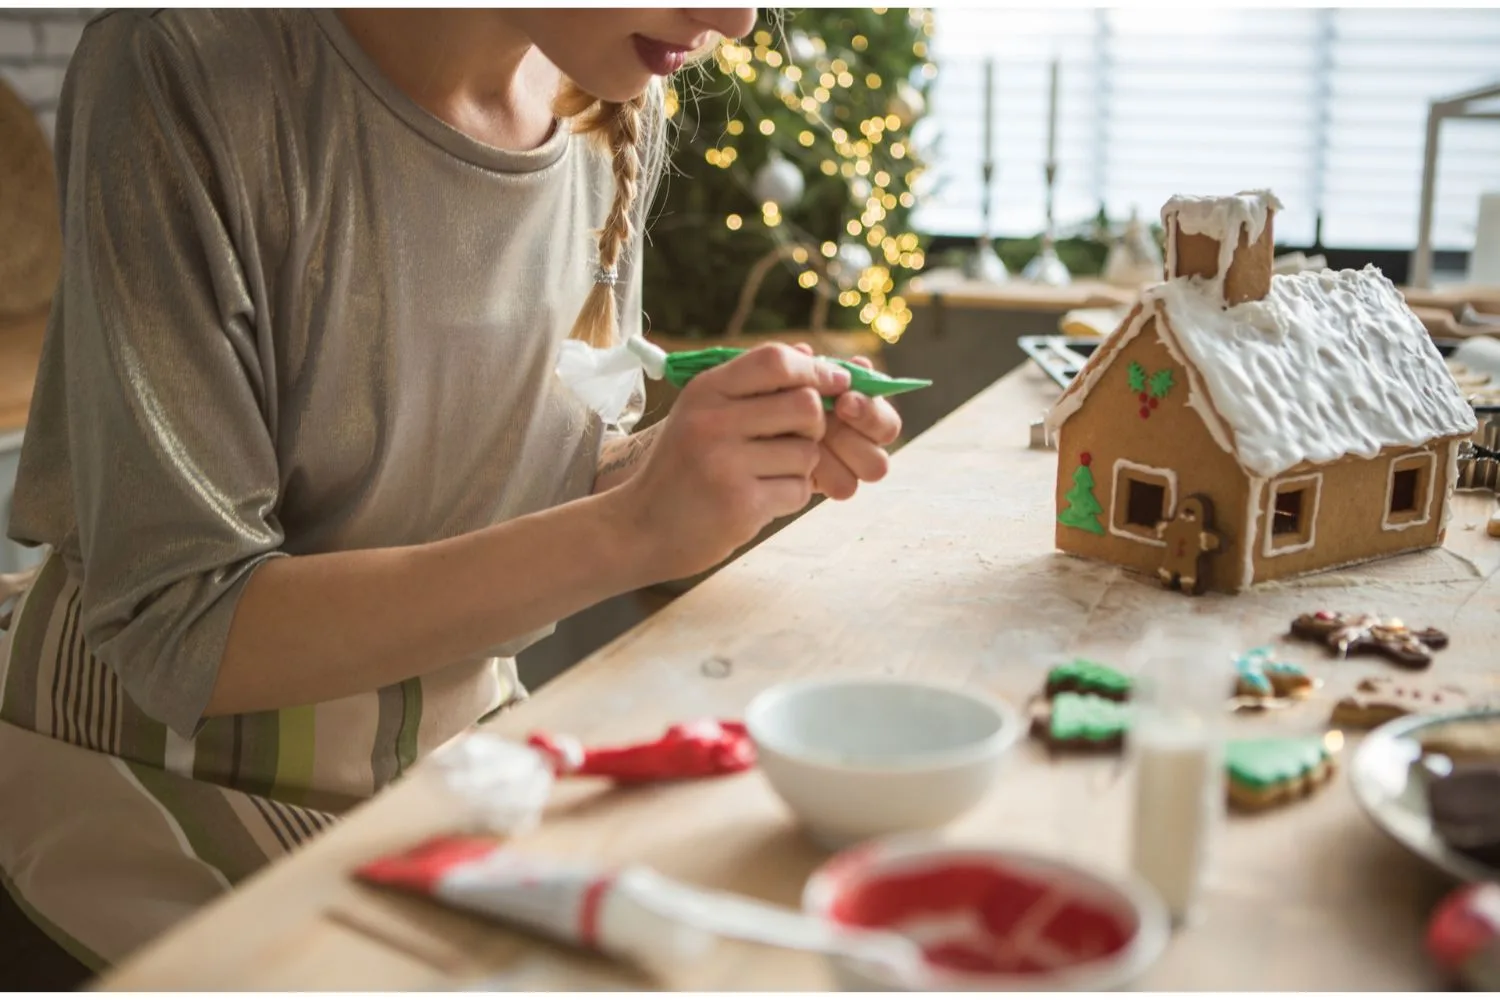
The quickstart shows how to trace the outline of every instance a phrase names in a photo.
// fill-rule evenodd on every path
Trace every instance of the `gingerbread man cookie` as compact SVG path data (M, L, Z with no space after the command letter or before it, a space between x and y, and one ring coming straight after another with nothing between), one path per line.
M1435 629L1412 630L1397 619L1382 619L1372 615L1354 615L1325 611L1301 615L1291 625L1290 633L1293 637L1324 643L1336 656L1343 657L1365 653L1379 654L1406 669L1422 669L1430 665L1433 651L1444 649L1449 642L1447 634Z
M1354 693L1338 701L1331 714L1331 724L1350 729L1370 729L1406 715L1422 715L1464 711L1476 706L1464 688L1448 685L1435 685L1390 678L1366 678L1360 682Z
M1213 505L1209 498L1201 494L1193 494L1184 498L1175 517L1157 524L1157 536L1166 543L1162 566L1158 570L1159 578L1168 589L1178 589L1187 594L1198 595L1207 589L1211 555L1222 548L1221 538L1213 529Z

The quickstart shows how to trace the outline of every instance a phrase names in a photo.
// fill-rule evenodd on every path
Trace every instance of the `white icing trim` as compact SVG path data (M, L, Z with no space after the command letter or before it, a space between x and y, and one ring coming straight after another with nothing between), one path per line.
M1159 297L1151 296L1149 312L1156 318L1159 340L1172 358L1182 367L1186 378L1188 395L1185 405L1197 413L1213 441L1238 462L1238 458L1228 430L1208 397L1196 368L1185 354Z
M1320 507L1323 472L1310 473L1271 481L1266 497L1267 516L1263 538L1263 555L1268 558L1296 553L1312 549L1316 542L1316 529ZM1275 500L1280 488L1305 483L1313 483L1313 495L1307 539L1278 548L1274 543Z
M1436 452L1429 448L1392 457L1388 462L1387 483L1382 520L1382 531L1398 531L1427 524L1431 520L1433 499L1436 492ZM1426 483L1427 489L1426 504L1421 517L1394 522L1390 520L1394 480L1398 463L1423 456L1428 459Z
M1141 472L1166 481L1166 495L1164 507L1163 520L1168 521L1175 517L1177 497L1177 475L1173 469L1152 467L1121 458L1114 463L1109 520L1109 529L1111 534L1145 544L1161 547L1167 545L1164 540L1121 528L1117 524L1117 517L1122 499L1122 492L1120 488L1121 472L1127 470Z
M1445 490L1440 527L1440 531L1445 531L1452 518L1453 510L1452 501L1458 479L1458 458L1460 442L1456 440L1449 442L1445 474Z
M1232 197L1206 197L1178 195L1169 199L1162 208L1161 217L1167 233L1167 274L1169 278L1177 277L1177 242L1179 234L1202 235L1216 240L1219 248L1217 272L1209 282L1222 299L1223 289L1242 231L1246 232L1248 244L1253 245L1263 234L1272 213L1283 208L1279 200L1268 190L1241 191Z
M1261 505L1261 497L1268 480L1252 477L1248 479L1249 495L1244 548L1244 564L1242 576L1241 589L1248 589L1255 581L1255 548L1253 541L1257 534Z
M1044 424L1056 434L1065 422L1078 411L1103 376L1114 364L1122 352L1140 333L1152 310L1137 306L1135 317L1104 341L1047 414Z

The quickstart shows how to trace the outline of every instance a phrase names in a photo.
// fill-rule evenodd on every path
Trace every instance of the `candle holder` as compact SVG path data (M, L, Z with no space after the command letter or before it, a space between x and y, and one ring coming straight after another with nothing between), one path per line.
M1056 172L1056 163L1049 160L1045 167L1046 193L1045 228L1039 253L1029 261L1022 273L1023 279L1034 283L1057 287L1068 286L1071 282L1070 271L1056 253L1053 205L1053 200Z
M974 248L965 260L963 269L966 278L974 282L1003 283L1009 279L1009 272L993 247L991 220L991 189L995 163L987 158L982 165L982 215L983 225L982 234L977 240Z
M994 249L991 210L992 183L995 167L993 148L994 114L994 61L991 57L984 62L984 101L983 120L984 134L981 167L982 185L981 189L982 229L973 249L964 262L963 273L969 281L988 283L1002 283L1008 280L1010 274Z

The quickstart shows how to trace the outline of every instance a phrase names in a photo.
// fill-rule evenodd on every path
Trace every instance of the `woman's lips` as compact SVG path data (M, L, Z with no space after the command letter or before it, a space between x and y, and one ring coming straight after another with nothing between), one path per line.
M636 34L633 39L638 56L649 71L658 76L667 76L681 69L685 64L690 49Z

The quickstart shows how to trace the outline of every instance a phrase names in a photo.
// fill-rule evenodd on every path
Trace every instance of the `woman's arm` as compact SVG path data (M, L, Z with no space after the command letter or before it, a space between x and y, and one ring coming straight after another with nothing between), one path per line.
M695 380L682 395L629 480L604 493L443 541L410 547L285 557L264 561L249 578L236 607L205 716L233 714L318 702L368 691L456 662L627 590L699 572L720 562L774 519L806 506L826 424L819 395L848 389L848 373L783 347L764 347Z
M396 683L543 627L606 598L654 582L651 548L630 528L626 497L612 493L591 497L465 535L426 545L279 558L263 563L249 579L236 610L206 716L243 713L329 700Z
M601 447L597 473L593 490L595 494L606 492L627 480L641 464L649 453L656 436L662 425L658 423L634 434L612 438Z

